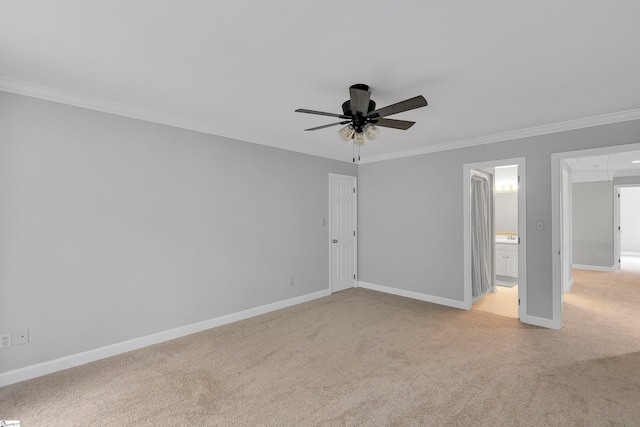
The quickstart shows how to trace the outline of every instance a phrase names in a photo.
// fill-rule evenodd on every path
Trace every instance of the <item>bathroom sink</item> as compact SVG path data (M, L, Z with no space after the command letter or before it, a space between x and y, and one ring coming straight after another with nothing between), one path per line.
M513 239L509 239L506 237L496 237L495 242L501 244L514 244L514 245L518 243L518 238L516 237Z

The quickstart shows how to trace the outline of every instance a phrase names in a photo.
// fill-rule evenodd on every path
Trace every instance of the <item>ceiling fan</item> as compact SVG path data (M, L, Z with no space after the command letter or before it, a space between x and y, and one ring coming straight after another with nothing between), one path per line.
M353 138L355 146L359 147L366 144L366 138L373 141L379 134L379 130L376 126L405 130L409 129L416 122L384 118L385 117L402 112L426 106L428 105L426 99L421 95L382 108L376 109L376 103L370 98L371 93L367 84L354 84L349 88L350 98L342 104L343 114L338 114L305 109L297 109L296 112L320 115L340 118L345 120L339 122L307 129L304 131L313 131L339 125L347 125L338 132L339 136L346 142Z

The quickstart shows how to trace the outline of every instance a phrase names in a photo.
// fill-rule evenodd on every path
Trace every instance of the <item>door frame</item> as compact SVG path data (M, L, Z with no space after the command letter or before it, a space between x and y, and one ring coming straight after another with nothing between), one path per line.
M502 166L517 165L520 182L518 184L518 236L520 240L518 247L518 296L519 300L518 315L521 322L529 323L527 319L526 278L526 248L527 244L526 233L526 160L524 157L501 159L476 163L463 164L463 242L464 254L463 258L464 278L464 294L463 307L468 310L472 307L471 257L470 216L470 203L469 196L470 188L471 170Z
M356 234L354 239L353 250L354 273L355 275L353 287L357 287L358 273L358 254L357 247L359 234L357 221L358 217L357 213L358 201L358 194L357 177L355 176L338 174L334 173L328 173L328 228L327 236L329 260L329 289L330 293L333 293L333 282L332 259L334 246L332 243L332 189L332 179L335 178L348 179L352 180L356 192L353 194L354 204L353 215L354 227Z
M559 224L560 226L559 231L562 236L562 249L567 248L561 257L561 263L562 285L563 294L562 301L564 301L564 293L569 292L573 285L573 276L572 272L573 258L573 224L572 191L573 177L572 168L564 159L561 163L561 201L560 199L562 219ZM567 190L565 193L565 184L567 184Z

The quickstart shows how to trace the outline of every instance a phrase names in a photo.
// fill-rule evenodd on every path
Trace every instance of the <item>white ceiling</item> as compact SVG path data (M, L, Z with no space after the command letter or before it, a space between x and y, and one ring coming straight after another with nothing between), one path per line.
M351 145L338 140L337 127L306 133L303 129L334 122L333 118L293 113L297 107L338 113L352 83L367 83L379 107L422 94L430 106L390 117L418 122L407 131L383 128L380 137L362 148L363 159L375 159L471 141L491 141L491 135L588 118L613 121L640 117L640 54L638 50L640 2L634 0L594 1L572 0L504 1L323 1L275 0L268 2L240 0L196 1L121 0L100 1L0 0L0 88L240 139L350 161ZM575 126L596 123L590 119Z
M618 176L636 176L640 175L640 151L631 151L612 154L567 159L572 171L572 182L609 181Z

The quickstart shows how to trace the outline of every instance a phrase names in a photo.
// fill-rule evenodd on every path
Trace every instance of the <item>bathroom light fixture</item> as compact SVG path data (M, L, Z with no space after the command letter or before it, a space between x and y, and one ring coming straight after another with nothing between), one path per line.
M636 164L640 163L640 160L634 160L636 161L632 161L631 163Z
M504 185L496 185L493 189L497 192L514 192L518 190L518 185L516 184L508 184Z

